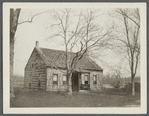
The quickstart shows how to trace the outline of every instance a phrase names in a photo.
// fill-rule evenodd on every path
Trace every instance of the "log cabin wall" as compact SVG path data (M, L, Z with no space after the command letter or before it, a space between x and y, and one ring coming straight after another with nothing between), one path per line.
M66 70L63 70L51 68L47 68L47 80L46 87L46 91L66 91L67 89L67 85L63 83L63 75L66 75ZM57 82L58 80L57 84L55 83L53 83L53 75L57 75Z
M42 59L41 58L36 48L35 48L32 53L30 58L25 68L25 72L24 83L24 87L27 88L35 89L39 89L39 85L38 84L40 79L40 89L44 89L45 91L46 87L46 78L47 74L46 70L46 66Z

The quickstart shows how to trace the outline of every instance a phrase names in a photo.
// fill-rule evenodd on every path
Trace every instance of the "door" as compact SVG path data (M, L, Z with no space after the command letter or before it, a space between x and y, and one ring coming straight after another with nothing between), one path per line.
M72 91L78 91L79 89L79 84L78 77L78 73L73 73L72 76Z

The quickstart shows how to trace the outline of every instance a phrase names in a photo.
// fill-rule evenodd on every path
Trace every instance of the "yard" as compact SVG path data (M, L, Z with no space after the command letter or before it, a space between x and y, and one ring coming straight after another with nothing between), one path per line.
M131 96L131 95L124 92L120 89L111 88L107 89L103 92L99 92L79 93L74 92L73 95L65 95L64 91L60 93L56 92L38 91L29 90L20 88L15 88L15 98L12 98L10 101L10 107L124 107L135 106L139 106L140 104L140 94L138 93L137 92L135 96Z

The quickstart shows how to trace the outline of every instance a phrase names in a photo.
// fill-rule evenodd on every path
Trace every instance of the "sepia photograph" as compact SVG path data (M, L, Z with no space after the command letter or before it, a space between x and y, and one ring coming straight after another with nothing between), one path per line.
M54 114L63 113L71 113L86 114L90 113L94 114L107 113L132 114L147 113L147 73L146 64L147 66L146 45L147 41L146 32L146 3L73 3L3 3L3 35L3 47L3 57L4 61L3 64L4 74L3 78L4 82L3 85L4 113L14 114L21 113L56 113Z

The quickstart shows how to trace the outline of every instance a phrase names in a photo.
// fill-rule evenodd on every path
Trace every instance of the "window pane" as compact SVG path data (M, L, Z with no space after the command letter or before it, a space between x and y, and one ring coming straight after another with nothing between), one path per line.
M85 75L85 81L88 81L88 75Z
M53 84L58 84L58 74L53 74Z
M97 80L97 76L95 75L93 75L93 80L96 81Z
M67 84L66 83L67 78L66 75L63 75L63 84Z
M53 81L57 81L58 76L59 75L55 74L53 76Z
M85 84L88 84L88 81L85 81Z
M63 75L63 81L66 81L66 75Z
M93 84L97 84L97 76L95 75L93 75Z
M88 75L84 75L84 78L85 84L88 84Z

